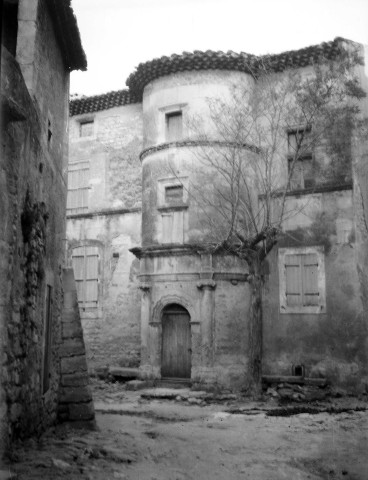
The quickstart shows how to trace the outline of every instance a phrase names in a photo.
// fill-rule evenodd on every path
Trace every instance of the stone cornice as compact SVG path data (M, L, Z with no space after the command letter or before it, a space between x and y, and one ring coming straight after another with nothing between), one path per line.
M141 212L141 208L139 207L134 207L132 208L109 209L101 210L99 210L82 213L76 213L72 214L70 213L66 215L67 220L68 219L79 219L92 218L98 216L104 216L117 215L134 213Z
M147 148L142 151L139 156L142 162L147 156L159 151L166 150L172 148L204 147L203 146L213 147L236 148L243 148L252 152L256 153L260 152L258 148L252 145L244 143L229 142L213 140L184 140L174 142L164 143Z
M216 287L216 282L212 280L202 280L197 282L197 288L201 290L203 289L207 289L214 290Z

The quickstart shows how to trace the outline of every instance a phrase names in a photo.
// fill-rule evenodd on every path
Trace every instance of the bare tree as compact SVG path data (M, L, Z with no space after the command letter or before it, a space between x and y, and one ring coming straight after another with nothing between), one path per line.
M327 169L319 165L318 176L321 182L328 183L345 180L349 174L349 138L359 111L358 100L364 95L354 74L355 68L361 62L356 51L341 50L340 59L332 61L322 58L302 74L300 70L291 68L281 73L275 73L272 64L265 59L257 65L253 85L234 85L230 97L224 98L208 99L210 121L205 126L201 117L197 116L190 119L188 129L197 140L197 170L193 176L198 180L191 183L190 194L203 213L208 247L213 251L224 250L244 260L248 267L248 280L251 297L248 320L249 324L249 363L247 375L249 382L247 388L250 393L259 393L261 382L262 339L262 270L264 261L279 239L285 220L298 212L289 207L288 194L291 190L312 188L316 185L307 166L311 151L328 156L330 161ZM340 152L347 150L346 159ZM314 169L316 175L318 165L316 161Z

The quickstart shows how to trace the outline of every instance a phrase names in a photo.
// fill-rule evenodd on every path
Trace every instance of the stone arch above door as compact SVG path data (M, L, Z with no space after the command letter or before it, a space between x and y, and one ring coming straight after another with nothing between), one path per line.
M173 294L174 295L167 295L161 298L155 305L152 312L152 317L150 323L161 324L162 320L162 314L165 307L171 304L176 304L180 305L185 308L188 312L190 316L190 323L197 323L198 321L195 311L191 301L185 296L181 295L177 295Z

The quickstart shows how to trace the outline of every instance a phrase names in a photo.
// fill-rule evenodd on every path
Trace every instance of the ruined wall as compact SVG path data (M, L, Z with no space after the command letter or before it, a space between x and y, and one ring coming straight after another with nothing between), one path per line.
M0 179L2 228L0 233L1 255L1 322L3 399L7 405L7 413L3 426L2 438L6 442L15 437L22 437L40 431L55 421L59 380L59 367L58 346L61 340L61 321L62 299L61 271L64 255L66 184L63 174L63 153L65 126L67 121L69 73L64 66L45 3L19 1L19 18L18 43L16 59L3 48L1 71L2 117L1 160ZM31 67L27 68L22 60L28 54L37 56L38 60L31 59L29 65L38 65L39 75ZM46 336L47 297L49 301L50 327ZM32 89L27 81L32 77L33 82ZM27 17L27 25L20 24ZM48 123L50 118L54 118L54 123Z
M137 366L139 362L140 340L140 318L139 291L137 287L138 261L128 250L140 244L141 228L141 170L139 158L142 142L142 123L141 104L133 104L71 117L70 128L70 155L69 168L74 162L89 161L89 178L88 208L84 213L74 214L69 210L67 218L67 264L72 265L73 249L82 246L98 246L99 261L98 300L97 308L80 310L84 332L90 371L107 366ZM91 136L80 137L80 125L85 121L93 121L93 131Z
M269 273L266 277L264 297L264 373L291 375L293 365L304 365L307 376L327 377L331 382L357 388L367 374L367 363L365 343L367 336L367 323L360 293L357 263L357 249L353 219L354 210L352 189L335 191L289 198L289 210L293 205L297 212L302 203L306 206L285 223L285 234L268 258ZM324 252L325 288L326 308L319 313L283 313L280 307L280 279L278 261L278 248L321 246Z

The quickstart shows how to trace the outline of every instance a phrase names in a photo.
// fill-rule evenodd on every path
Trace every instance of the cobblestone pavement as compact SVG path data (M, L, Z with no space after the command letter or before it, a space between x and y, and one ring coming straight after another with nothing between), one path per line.
M367 402L349 398L314 404L312 413L303 413L303 407L282 409L274 402L247 402L231 394L214 398L203 392L194 393L187 389L177 390L162 389L127 392L122 385L94 381L93 385L98 429L93 431L77 430L65 424L51 429L39 439L31 439L17 445L11 453L11 462L2 467L3 477L24 480L78 479L99 480L121 479L128 480L236 480L240 479L265 480L297 479L302 480L333 479L368 480L368 439Z

